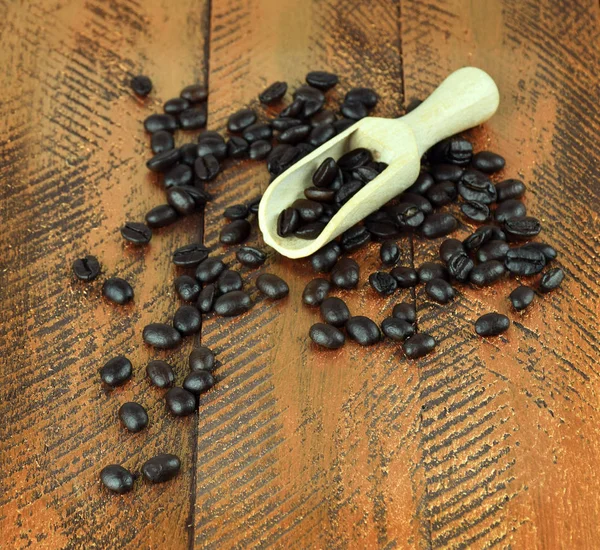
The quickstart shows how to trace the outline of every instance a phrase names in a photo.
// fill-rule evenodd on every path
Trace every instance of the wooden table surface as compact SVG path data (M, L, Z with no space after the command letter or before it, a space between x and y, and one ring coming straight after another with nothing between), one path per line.
M0 548L337 548L597 548L600 543L599 413L600 355L600 167L600 8L598 0L213 0L34 0L0 0L0 222L1 363L0 406ZM266 268L289 281L291 296L276 305L260 300L250 312L234 320L206 317L201 338L189 339L175 352L155 353L141 343L141 329L150 321L167 320L177 307L170 252L199 238L215 247L225 205L255 198L269 184L265 168L247 161L232 165L210 185L215 198L206 211L156 233L149 248L126 247L117 229L125 220L140 219L149 208L164 201L162 189L143 164L150 152L141 121L186 85L199 80L210 88L208 128L223 130L228 114L252 101L273 80L287 80L293 90L311 68L337 72L342 80L330 96L336 100L353 85L372 85L382 96L374 115L397 117L412 98L424 97L451 71L465 65L479 66L494 76L502 97L497 116L469 134L477 149L490 148L508 159L501 177L520 177L527 183L526 208L544 222L543 239L557 247L566 277L563 287L520 314L511 313L506 299L514 280L477 292L465 287L450 306L427 302L421 289L376 299L365 276L378 267L378 245L372 244L354 254L363 269L359 290L345 295L351 309L381 321L399 299L416 300L420 327L440 341L434 353L418 361L406 361L398 345L388 341L369 349L350 343L337 352L316 351L306 338L318 315L302 306L299 294L313 275L306 261L289 261L271 254ZM161 391L150 386L143 371L150 358L166 358L176 365L179 384L185 375L189 351L201 341L219 353L218 385L203 398L198 415L176 420L165 411ZM139 480L131 494L114 497L99 485L99 469L115 461L135 470L156 452L174 452L182 458L182 473L169 484L151 486ZM129 355L135 367L133 380L113 393L102 389L97 370L111 355ZM483 341L474 334L472 321L489 309L508 313L514 322L504 337ZM148 408L150 427L137 435L123 433L115 416L120 403L135 399ZM114 308L100 297L103 277L123 275L135 286L135 303ZM417 265L435 257L439 242L416 239L401 240L403 265ZM87 253L98 255L104 274L90 285L75 281L70 270L73 259ZM132 97L127 81L138 72L150 75L156 88L145 102ZM243 271L249 289L257 272ZM255 229L250 243L260 243Z

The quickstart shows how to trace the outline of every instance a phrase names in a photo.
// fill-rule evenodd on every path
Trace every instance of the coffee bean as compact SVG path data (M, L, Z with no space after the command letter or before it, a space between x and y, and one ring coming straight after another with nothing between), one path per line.
M415 269L408 267L397 267L391 270L391 275L396 279L399 288L408 288L416 286L418 281L418 275Z
M467 201L477 201L488 205L496 201L497 195L495 186L487 176L481 172L471 169L466 169L458 182L458 191L461 197Z
M366 228L372 235L378 239L389 239L395 237L399 234L396 226L390 222L370 222L368 221L364 223Z
M489 207L485 204L477 201L466 201L465 203L461 204L460 208L464 215L470 219L474 221L481 222L486 221L490 216L490 211Z
M165 403L169 411L175 416L183 417L193 414L196 409L196 399L194 395L185 389L178 387L171 387L165 395Z
M339 329L331 325L322 323L314 323L309 330L309 335L312 341L316 344L327 349L338 349L344 345L345 341L345 336Z
M180 94L181 97L187 100L191 103L198 103L205 102L208 96L208 92L206 88L199 84L192 84L194 85L189 85L183 88Z
M288 207L282 211L279 215L277 225L277 232L279 236L284 237L291 235L298 228L300 224L300 215L298 211L294 208Z
M342 299L335 297L329 297L324 299L320 305L320 312L325 322L331 325L338 327L343 326L350 317L350 313L348 307Z
M292 203L291 207L297 210L301 219L306 222L311 222L316 221L320 217L323 212L323 205L320 203L315 201L311 201L307 199L298 199Z
M276 275L268 273L262 273L256 280L256 285L260 292L272 300L278 300L287 296L289 292L289 288L287 284L283 279Z
M223 213L223 216L229 220L245 219L249 216L249 211L247 206L242 204L236 204L238 205L233 205L226 208Z
M538 250L542 252L548 262L556 258L557 256L557 251L551 246L545 243L537 242L526 243L523 247L530 247Z
M542 271L546 264L546 259L543 253L537 249L532 247L522 246L524 247L514 248L507 251L505 261L505 266L510 272L519 275L532 275Z
M189 359L189 366L192 371L207 371L212 372L216 367L216 361L215 356L212 350L205 346L199 346L191 352Z
M306 76L306 82L311 86L318 89L325 91L335 86L338 82L338 76L332 73L327 72L323 71L310 71Z
M152 114L145 119L143 124L147 132L152 133L160 131L173 131L178 128L178 124L177 120L174 116L167 114Z
M251 308L252 304L249 295L243 291L233 291L221 296L217 298L214 304L214 310L218 315L226 317L236 316L245 313Z
M394 293L398 286L396 279L390 274L382 271L373 273L369 277L369 282L373 289L379 294L383 296L388 296Z
M131 378L132 374L132 364L125 356L119 355L106 362L100 370L100 377L105 384L111 387L121 386Z
M398 261L400 257L400 250L396 242L387 240L382 243L380 249L380 258L383 264L388 266L395 265Z
M148 76L142 75L137 75L131 79L130 85L132 89L136 95L144 97L150 93L152 89L152 82Z
M313 128L308 124L302 124L293 126L283 131L279 134L278 139L281 143L297 144L307 138Z
M410 193L414 193L422 195L425 195L429 189L433 186L435 182L432 176L427 172L421 171L419 175L414 184L409 187L406 192Z
M427 282L433 279L438 278L448 280L449 278L448 270L441 263L431 262L425 262L419 267L418 272L419 280L422 282Z
M100 473L100 478L103 485L112 492L118 494L124 494L133 490L134 478L130 471L121 466L116 464L112 464L103 468ZM138 94L142 96L147 94Z
M510 249L509 245L505 241L499 240L491 240L480 247L477 251L476 257L479 262L485 262L491 260L497 260L504 261L507 253Z
M236 253L236 258L242 265L253 268L262 265L266 260L266 254L260 250L252 247L242 246Z
M161 360L154 360L149 362L146 369L146 373L152 384L159 388L165 388L170 387L173 385L175 378L174 372L172 366Z
M430 167L430 172L436 183L439 183L447 181L452 182L458 182L462 176L465 171L463 167L453 164L437 164Z
M341 288L347 289L351 289L357 286L359 279L359 266L357 262L349 258L342 258L334 266L331 273L331 280L333 284Z
M337 119L335 113L329 110L322 110L311 118L310 122L314 129L315 128L321 126L333 126ZM334 132L337 133L335 129L334 127Z
M343 118L339 120L336 120L333 124L335 130L338 135L340 134L355 124L356 121L351 119Z
M185 130L193 130L202 128L206 126L207 116L206 105L201 105L203 106L189 108L183 111L178 115L178 119L180 127Z
M479 317L475 323L475 332L481 336L496 336L504 332L509 328L510 324L509 318L504 315L496 313L488 313Z
M273 129L282 132L286 130L295 126L302 125L303 121L295 118L285 117L279 117L269 121L269 122Z
M201 181L212 181L220 171L220 166L216 157L211 154L207 154L207 155L197 158L194 164L194 171L197 177Z
M200 293L196 304L200 312L205 313L210 313L213 309L214 303L217 297L218 293L217 288L215 284L208 284L202 289Z
M173 255L173 263L176 265L186 267L191 267L198 264L208 257L209 249L198 243L193 243L176 249Z
M384 334L389 338L396 341L403 341L408 337L414 334L414 326L402 319L392 317L388 317L382 322L381 327Z
M455 296L455 290L446 280L439 278L435 278L428 281L425 287L425 292L431 299L443 304L449 303Z
M178 192L187 194L194 202L197 209L201 209L210 199L211 201L211 196L207 192L202 189L195 186L181 186L172 188L167 191L167 200L168 202L172 191L176 189ZM172 202L174 202L172 198Z
M367 346L375 344L381 340L381 332L377 324L370 319L364 316L354 316L347 321L345 326L348 336L362 346Z
M419 207L410 202L402 202L398 204L390 207L387 210L390 217L399 229L413 229L422 225L425 219L425 215Z
M293 98L302 100L304 103L302 114L304 118L308 118L321 109L325 101L325 97L322 91L309 85L303 85L296 89L293 94ZM307 105L309 106L309 110L306 109Z
M303 110L305 102L303 99L296 99L286 107L279 112L279 117L284 118L292 118L301 117Z
M227 151L227 156L232 158L239 159L247 157L249 153L249 145L247 141L241 137L237 136L232 136L227 143L226 147Z
M428 238L435 238L447 235L455 230L459 224L456 219L451 213L435 213L427 216L420 227L423 235Z
M331 288L331 284L326 279L320 278L315 278L308 283L304 289L302 296L303 303L309 306L315 306L320 305L325 299Z
M370 88L358 87L357 88L353 88L345 95L344 102L357 101L363 103L366 107L370 109L374 108L378 101L378 96L374 90Z
M118 277L111 277L104 282L102 290L103 296L116 304L123 305L131 301L134 297L134 293L133 289L129 283L123 279Z
M153 153L156 154L164 152L173 149L175 145L173 135L169 132L165 130L161 130L156 132L152 134L151 139L151 148Z
M249 155L250 159L255 160L260 160L265 159L271 150L272 146L270 142L265 140L257 140L250 145L249 151Z
M402 302L395 305L393 309L392 316L396 318L404 320L412 324L416 322L416 310L414 304L409 303L405 302Z
M492 240L506 240L506 236L504 232L495 226L489 225L485 225L480 227L471 235L464 240L462 244L467 251L471 251L476 250L484 244Z
M520 218L526 216L526 207L521 201L513 199L507 199L507 200L499 204L494 214L496 221L502 223L513 218Z
M181 335L185 336L197 333L201 330L201 315L196 307L189 305L182 305L176 311L173 318L173 326Z
M199 371L194 371L187 375L183 383L183 388L192 394L198 396L212 388L215 384L215 380L212 374L205 370L197 370Z
M541 223L535 217L522 217L520 218L511 218L505 221L503 225L503 228L507 236L508 240L517 241L528 240L540 233L541 229Z
M335 136L337 132L332 124L321 124L321 125L314 127L311 131L308 137L308 142L315 147L318 147L331 139Z
M433 186L428 190L427 195L428 200L435 206L440 207L455 201L457 197L457 192L455 184L450 181L443 181Z
M243 132L242 137L251 144L256 141L261 140L270 140L272 136L272 129L269 124L261 123L256 123L247 127Z
M341 237L341 245L344 252L351 252L359 248L368 242L369 242L371 237L369 231L363 226L359 225L355 225L343 233Z
M407 203L415 205L423 214L428 215L433 212L433 207L429 201L424 197L418 194L405 192L400 196L402 203Z
M310 200L321 202L333 202L335 194L333 190L321 188L314 187L310 187L304 190L305 197Z
M508 179L501 182L496 185L497 194L497 198L498 202L500 202L511 199L517 199L521 198L524 194L526 189L524 184L522 181L515 179Z
M133 402L126 402L119 408L118 415L123 426L129 431L133 433L141 432L148 424L148 415L144 407L137 403Z
M448 271L451 277L461 282L466 282L469 278L470 274L474 267L474 263L464 250L461 248L455 252L447 262Z
M155 172L164 172L173 165L180 159L181 153L179 149L170 149L157 154L147 161L146 165L149 170Z
M179 114L191 106L190 102L183 98L179 97L177 98L173 98L166 101L163 108L165 113L173 115Z
M261 103L266 104L271 104L276 102L280 100L285 94L287 90L287 82L274 82L262 92L258 96Z
M180 472L181 463L178 457L172 454L160 453L147 461L143 464L141 470L144 477L149 481L153 483L160 483L168 481L174 478Z
M197 145L193 143L186 143L179 148L180 154L180 162L192 167L198 155L197 149L198 149Z
M552 268L544 273L540 281L539 289L541 293L546 293L551 291L559 287L564 279L565 276L563 270L559 268Z
M481 151L472 157L471 164L474 168L482 172L489 173L497 172L505 167L505 159L501 156L495 153L487 151Z
M182 275L177 277L174 281L175 289L180 298L185 301L194 301L198 298L201 288L196 279L187 275Z
M192 195L188 191L187 186L179 186L170 188L167 192L167 202L178 214L187 215L195 212L198 206Z
M176 329L169 325L162 323L151 323L144 327L142 335L144 341L151 346L158 349L171 349L176 347L182 342L181 334ZM181 306L185 308L190 306Z
M321 222L312 222L300 227L294 232L294 236L301 239L308 240L312 240L318 237L325 228L326 224Z
M448 263L453 255L458 251L465 251L462 242L456 239L448 238L443 241L440 246L439 253L442 260L446 263Z
M143 223L133 222L126 222L120 231L124 239L136 245L146 244L150 242L152 235L152 230Z
M335 203L340 205L344 204L354 196L365 184L359 180L350 180L349 182L341 186L341 187L336 193L334 199Z
M73 263L72 268L75 275L78 279L85 281L90 281L95 279L99 275L101 268L99 263L95 256L88 255L83 258L76 259Z
M169 187L191 185L193 182L193 171L187 164L177 164L164 173L163 186L168 189Z
M475 266L470 272L469 277L470 282L478 286L488 286L499 280L505 273L505 266L499 261L495 260L491 260Z
M311 264L315 272L319 273L328 272L332 270L341 255L341 248L336 242L332 241L313 254L311 257Z
M352 120L360 120L369 115L369 111L366 105L359 101L344 101L340 109L341 114L345 117Z
M213 155L217 160L221 161L225 159L227 155L227 145L222 136L215 132L205 132L198 138L197 156L202 157L209 155Z
M368 183L377 177L380 173L373 167L368 165L357 168L351 172L351 178L356 179L364 183Z
M208 257L198 264L195 274L197 280L203 283L209 283L216 280L226 268L225 264L220 259Z
M234 220L221 229L219 239L221 243L231 245L241 243L249 237L251 229L250 223L246 220Z
M436 341L431 335L424 333L419 333L411 336L404 341L403 348L406 356L411 359L415 359L420 358L430 353L436 347Z
M524 309L531 304L535 296L534 290L527 286L521 285L512 291L509 296L511 302L513 307L516 311L520 311Z
M338 160L337 163L340 169L347 171L351 171L361 166L366 165L373 160L370 151L364 148L358 148L350 151L341 156Z
M473 149L470 142L460 137L450 137L438 143L431 148L427 154L428 159L432 163L448 163L463 166L467 165L471 161Z
M243 282L241 277L239 273L235 271L231 270L224 270L219 276L217 283L217 287L219 291L223 294L234 291L241 290L243 287Z
M244 108L237 111L230 116L227 123L227 127L230 132L239 132L243 130L252 124L256 122L257 117L255 111L248 108Z

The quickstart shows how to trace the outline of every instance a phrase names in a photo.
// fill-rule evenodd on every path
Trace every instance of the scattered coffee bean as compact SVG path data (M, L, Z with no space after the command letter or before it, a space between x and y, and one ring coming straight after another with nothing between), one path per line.
M283 98L287 90L287 82L274 82L261 93L258 96L261 103L266 104L271 104L276 102Z
M197 149L198 149L197 145L193 143L188 143L183 145L179 148L180 154L180 162L192 167L198 155Z
M286 107L279 113L279 117L284 118L292 118L301 117L304 107L305 101L299 98L295 100Z
M513 241L528 240L540 233L541 227L540 221L533 217L522 217L520 218L510 218L505 221L503 227L508 239Z
M418 276L417 272L414 268L406 267L397 267L391 270L391 275L396 279L399 288L408 288L416 286L418 282Z
M369 277L369 282L373 289L379 294L383 296L388 296L394 293L398 286L396 279L392 275L388 273L379 271L379 272L372 273Z
M208 96L208 92L206 88L199 84L192 84L194 85L189 85L183 88L179 96L187 100L191 103L201 103L206 101Z
M192 372L185 377L183 384L183 388L192 394L198 396L207 391L214 386L215 380L212 374L206 370L198 370Z
M222 228L219 239L221 243L229 245L239 244L249 237L251 229L250 223L246 220L234 220Z
M322 110L311 118L311 124L314 128L319 126L326 125L333 125L337 119L335 113L329 110Z
M497 172L505 167L505 159L501 156L495 153L487 151L482 151L472 156L471 164L474 168L482 172L489 173Z
M174 416L187 416L194 413L196 409L196 399L194 395L185 389L178 387L171 387L165 395L165 402L168 409Z
M211 154L207 154L199 157L195 160L194 167L194 171L197 178L201 181L211 181L217 176L220 170L220 166L216 157Z
M144 97L148 95L151 91L153 86L150 78L144 75L138 75L133 77L130 83L132 89L136 95Z
M514 179L508 179L501 182L496 185L497 194L497 198L498 202L502 202L506 200L513 199L517 199L521 198L524 194L526 189L524 184L522 181Z
M513 199L507 199L498 205L494 214L496 221L502 223L513 218L523 218L527 213L525 205L521 201Z
M402 319L392 317L388 317L382 322L381 327L384 334L389 338L396 341L403 341L408 337L413 335L415 330L413 325Z
M565 276L563 270L559 268L552 268L543 274L541 279L539 288L540 292L545 293L552 291L560 286Z
M320 278L315 278L308 283L303 291L302 298L303 303L309 306L318 306L324 301L331 288L331 284L326 279Z
M451 277L461 282L466 282L469 278L470 274L474 267L474 263L464 250L460 249L455 252L455 254L447 261L448 271Z
M241 137L237 136L232 136L227 143L226 147L227 149L227 156L232 158L239 159L247 157L249 152L249 145L247 141Z
M151 139L151 149L154 154L160 153L174 149L175 144L173 136L171 132L165 130L161 130L156 132L152 134Z
M203 283L209 283L216 280L226 268L225 264L220 259L208 257L198 264L195 274L197 280Z
M345 327L348 336L362 346L367 346L375 344L381 340L381 333L379 328L376 323L367 317L363 316L353 316L346 322Z
M496 336L506 331L510 325L510 321L508 317L502 314L494 313L488 313L479 317L475 323L475 332L481 336Z
M125 240L137 245L146 244L150 242L152 235L152 230L143 223L133 222L126 222L121 229L121 234Z
M342 258L334 266L331 273L331 280L333 284L341 288L347 289L351 289L357 286L359 279L359 266L357 262L350 258Z
M461 178L465 171L463 167L453 164L437 164L430 167L430 173L434 179L438 184L442 182L458 182Z
M210 313L213 309L214 303L217 298L218 294L217 288L215 284L208 284L202 289L200 293L196 304L198 308L201 313Z
M428 281L425 288L426 294L433 300L442 304L448 303L455 298L455 290L446 280L439 278L435 278Z
M219 276L217 282L217 287L219 291L223 294L234 291L241 290L243 287L243 282L241 277L239 273L235 271L231 270L224 270Z
M245 219L248 217L249 213L247 206L242 204L233 205L228 207L224 210L223 216L229 220Z
M509 296L511 302L513 307L516 311L520 311L524 309L531 304L535 296L535 293L533 289L525 285L521 285L512 291Z
M112 464L103 468L100 473L100 478L103 485L112 492L118 494L124 494L133 490L134 478L130 471L121 466L116 464ZM143 96L147 94L139 94Z
M317 147L325 143L335 136L337 132L332 124L321 124L321 125L314 127L311 131L308 137L308 141L312 146Z
M504 261L507 253L510 249L510 246L505 241L499 240L491 240L480 247L477 251L476 256L478 261L482 263L491 260L497 260Z
M345 336L339 329L331 325L323 323L317 323L312 325L309 331L309 336L314 343L322 347L329 349L338 349L344 345L345 341Z
M142 473L147 480L153 483L160 483L168 481L174 478L180 472L181 463L178 457L172 454L160 453L147 461L143 464L141 469Z
M126 402L119 408L118 415L123 426L129 431L133 433L141 432L148 424L148 415L144 407L137 403L133 402Z
M427 172L421 171L419 175L414 184L409 187L405 192L412 193L421 195L425 195L430 188L434 185L435 181L432 175Z
M546 264L546 259L543 253L539 250L532 247L523 246L518 248L513 248L507 251L505 259L505 266L510 272L519 275L532 275L542 271Z
M490 260L473 267L469 275L469 281L478 286L488 286L499 280L505 273L505 269L504 264L496 260Z
M198 138L197 156L202 157L209 155L214 156L219 162L225 159L227 155L227 145L223 137L219 134L215 132L205 132Z
M456 219L451 213L435 213L427 216L421 226L421 230L424 236L428 238L435 238L447 235L455 230L459 224Z
M427 282L433 279L438 278L448 280L449 278L448 270L442 264L434 262L425 262L419 267L418 272L419 280L422 282Z
M281 132L286 130L292 127L297 126L303 124L303 121L295 118L284 117L280 117L271 120L270 123L274 130Z
M242 265L253 268L257 267L263 264L266 260L266 254L260 250L252 247L246 246L242 246L236 253L236 258Z
M189 101L180 97L167 100L164 105L164 112L168 114L175 115L179 114L190 107L191 105Z
M408 230L416 228L422 225L425 219L425 215L419 207L411 202L402 202L389 208L388 207L387 211L391 219L396 225L398 228Z
M225 317L237 316L246 312L251 308L252 304L249 295L243 291L234 291L218 297L214 303L214 311L219 315Z
M441 243L439 251L441 259L448 264L449 261L456 252L459 251L465 252L462 242L456 239L448 238Z
M323 300L320 306L320 312L325 322L336 327L340 327L344 325L350 317L350 311L345 303L342 299L335 297L330 297Z
M457 185L459 194L467 201L476 201L488 205L495 202L497 198L496 188L489 178L481 172L471 169L467 169L460 178Z
M178 149L170 149L157 154L147 161L146 165L148 169L154 172L164 172L173 165L180 159L181 153Z
M438 143L431 148L427 154L429 161L434 164L447 163L464 166L470 163L472 158L473 152L472 144L465 139L458 137L450 137Z
M338 82L338 76L332 73L327 72L323 71L312 71L307 74L306 78L306 82L311 86L318 89L325 91L335 86Z
M485 204L480 202L474 201L466 201L465 203L461 204L460 208L464 215L470 219L474 221L481 222L486 221L490 216L490 211L489 207Z
M256 286L264 295L273 300L278 300L287 296L289 292L289 287L285 281L276 275L268 273L262 273L256 280Z
M247 127L243 132L242 136L247 142L251 144L256 141L261 140L270 140L272 136L272 129L270 125L263 123L256 123Z
M418 194L405 192L401 196L402 202L411 204L417 207L426 216L433 212L433 207L431 203L424 197Z
M381 244L380 251L380 258L383 264L388 266L395 265L398 261L400 257L400 249L395 241L385 241Z
M556 258L557 256L557 251L551 246L545 243L537 242L526 243L523 247L530 247L538 250L542 252L548 262Z
M76 259L73 263L72 268L75 275L78 279L85 281L92 281L98 276L101 270L100 265L95 256L88 255L83 258Z
M456 185L450 181L443 181L431 187L426 194L428 199L434 206L438 207L443 206L455 201L457 197Z
M321 273L324 272L330 272L337 262L341 255L341 248L336 242L332 241L311 256L311 264L315 272Z
M405 302L402 302L395 305L393 309L392 316L396 318L404 320L410 323L415 323L416 319L416 310L414 304L409 303Z
M177 164L164 173L163 186L167 189L171 187L192 185L193 179L194 174L190 166L183 164Z
M261 160L266 158L272 148L271 143L266 140L258 140L253 142L250 146L249 151L249 155L250 159L255 160Z
M369 109L374 108L377 103L379 99L377 93L373 89L369 88L361 87L356 87L358 88L353 88L345 95L344 102L355 101L362 103Z
M200 313L196 307L189 305L182 305L176 311L173 318L173 326L181 335L186 336L200 332L202 319Z
M206 247L198 243L194 243L180 247L173 252L173 264L184 267L192 267L197 265L208 257L209 251Z
M193 130L202 128L206 126L207 116L206 106L188 108L178 115L178 119L180 127L185 130Z
M134 297L134 293L133 289L129 283L123 279L118 277L111 277L104 282L102 290L103 296L116 304L123 305L131 301Z
M119 355L106 362L100 370L100 375L103 382L110 387L116 387L122 385L130 379L132 375L132 364L125 356Z
M192 371L208 371L212 372L216 367L216 361L215 356L212 350L205 346L199 346L192 351L189 357L189 366Z
M177 120L174 116L167 114L153 114L144 119L144 127L148 133L152 133L160 131L173 131L178 128L178 124Z
M176 278L174 282L176 292L182 300L187 301L193 301L197 300L201 290L201 288L196 279L187 275L181 275Z
M411 336L404 341L403 346L404 351L407 357L411 359L415 359L420 358L430 353L436 347L436 341L432 336L426 333L418 333Z
M342 115L347 118L353 120L359 120L367 116L368 116L369 111L366 105L359 101L344 101L340 109Z
M244 108L237 111L230 116L227 123L227 127L229 131L234 132L238 132L242 131L249 126L255 123L257 118L255 111L248 108Z
M174 372L172 366L161 360L154 360L149 362L146 369L146 373L152 384L159 388L167 388L172 386L175 380Z
M481 246L491 240L506 240L506 236L504 232L495 226L485 225L479 228L462 243L464 248L468 251L476 250Z
M341 237L341 242L342 248L345 252L349 253L358 249L371 240L371 236L368 230L363 225L356 225L344 232Z
M149 345L155 348L162 349L171 349L178 346L182 342L181 334L172 326L162 323L151 323L144 327L142 335L144 341Z
M167 189L167 202L178 214L185 215L191 214L198 209L198 205L194 197L189 191L190 190L189 186L178 186Z

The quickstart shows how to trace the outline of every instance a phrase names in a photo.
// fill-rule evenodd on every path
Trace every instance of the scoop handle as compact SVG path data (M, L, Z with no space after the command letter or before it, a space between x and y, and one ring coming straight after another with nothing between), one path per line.
M483 70L473 67L466 67L457 70L448 76L427 99L414 110L400 119L413 130L420 156L424 153L434 144L446 138L487 121L496 112L499 102L499 91L493 79Z

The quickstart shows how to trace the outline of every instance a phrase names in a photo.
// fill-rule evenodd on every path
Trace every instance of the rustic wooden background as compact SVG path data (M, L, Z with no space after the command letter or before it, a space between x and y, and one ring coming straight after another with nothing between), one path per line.
M598 548L600 537L599 425L600 341L598 326L600 307L600 112L600 7L597 0L213 0L0 0L0 314L0 548L490 548ZM567 275L563 288L516 316L506 336L485 342L473 335L472 320L490 308L509 312L507 297L514 281L478 293L465 289L450 307L428 303L422 292L375 299L365 276L378 265L378 246L372 245L357 253L363 274L359 291L347 295L350 307L380 321L399 298L417 301L420 326L441 342L433 355L409 363L391 341L366 350L350 343L337 352L314 351L305 336L317 314L302 307L299 294L312 273L306 264L269 256L268 270L284 275L291 288L290 298L274 306L261 300L250 313L234 320L205 319L201 340L219 353L219 385L204 398L198 416L175 420L165 412L160 390L149 387L143 370L150 357L164 356L177 365L179 382L184 377L191 339L175 352L154 354L141 343L141 328L152 320L166 320L176 308L170 251L198 238L215 245L224 205L255 197L268 181L264 168L241 162L210 184L216 198L203 213L156 233L150 246L140 251L124 245L117 229L125 219L138 219L162 199L162 190L143 165L150 148L140 122L185 85L198 80L209 85L209 128L222 130L229 112L250 102L268 83L281 78L296 87L311 68L333 70L342 78L334 99L353 85L372 85L383 97L374 114L395 117L411 99L426 96L450 71L465 65L479 65L496 79L503 99L494 120L470 133L478 149L489 148L507 157L506 177L522 177L528 185L527 208L544 221L543 239L555 245ZM144 460L162 450L182 456L182 473L175 481L156 487L138 481L132 494L111 497L98 482L101 467L115 461L137 470ZM135 304L113 308L100 297L101 279L86 285L72 279L71 260L90 251L99 257L106 275L124 275L135 285ZM133 381L111 394L101 388L97 370L104 361L117 353L126 353L136 365ZM115 416L120 403L134 399L148 407L150 428L137 435L122 433ZM415 240L402 241L404 265L417 265L435 256L438 243ZM146 101L135 100L127 86L131 75L150 74L156 89Z

